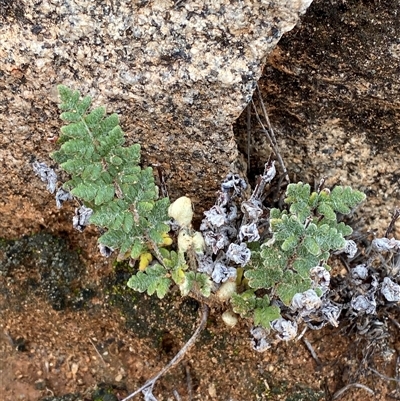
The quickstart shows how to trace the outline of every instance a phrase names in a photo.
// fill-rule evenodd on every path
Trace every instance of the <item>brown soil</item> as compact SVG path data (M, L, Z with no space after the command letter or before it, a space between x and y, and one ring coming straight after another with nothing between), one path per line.
M0 311L0 355L1 399L5 401L23 400L35 401L54 396L65 396L48 400L92 400L93 394L112 393L120 400L142 385L168 362L193 333L199 320L199 303L189 298L183 300L175 293L163 300L136 294L125 287L128 272L125 267L115 267L96 257L96 244L89 233L80 237L83 259L88 261L79 281L72 281L73 292L63 291L66 299L61 305L55 301L53 293L46 290L47 281L43 279L38 283L33 275L34 247L29 248L26 244L42 242L52 245L50 237L39 237L38 241L25 239L12 245L15 252L17 243L24 254L25 265L16 263L6 276L0 276ZM227 328L219 318L221 311L212 310L205 330L184 361L157 383L154 394L160 400L173 400L173 390L177 390L182 400L329 400L332 394L350 382L358 382L369 386L378 396L372 397L362 389L347 390L341 400L387 399L386 395L396 388L375 375L365 366L358 377L364 343L354 343L355 337L347 335L339 329L328 327L320 331L307 331L304 337L310 342L318 360L313 357L303 341L284 343L261 354L250 349L249 323L241 321L234 329ZM376 363L371 366L388 376L394 376L394 363L385 363L375 358ZM62 240L56 254L61 255L63 250L74 256L77 252ZM91 288L93 292L80 303L73 298L82 299L83 288ZM14 257L3 242L2 267L6 257ZM393 336L390 346L397 349L399 345ZM36 272L43 272L38 262ZM41 257L47 259L43 251L39 251Z

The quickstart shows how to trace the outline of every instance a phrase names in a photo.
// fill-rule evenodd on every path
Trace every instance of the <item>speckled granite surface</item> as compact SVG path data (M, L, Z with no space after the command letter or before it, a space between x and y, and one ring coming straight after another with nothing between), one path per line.
M46 1L14 1L5 1L0 16L0 120L0 184L3 189L0 206L8 235L14 235L10 218L22 208L28 208L34 219L26 222L26 232L36 228L45 195L37 195L42 186L34 180L29 163L33 156L45 161L55 145L49 141L59 131L56 85L62 83L93 96L97 103L107 104L109 110L121 114L121 123L131 142L141 142L144 163L161 163L166 171L172 197L188 194L200 210L211 203L221 178L237 163L238 153L231 126L250 99L266 57L284 33L292 29L312 0L261 1L195 0L167 0L141 1L113 0L101 2L86 2L78 0ZM17 202L21 208L11 209Z
M399 0L382 0L378 2L361 2L357 0L331 1L328 7L326 0L315 0L298 26L283 37L269 57L262 77L259 82L282 155L294 180L300 180L317 185L321 177L326 177L326 185L349 185L366 193L367 199L357 212L368 229L378 230L379 235L383 235L389 225L394 208L400 208L400 165L399 161L400 145L400 35ZM263 168L262 162L271 152L264 135L256 132L257 122L254 116L253 121L254 133L250 146L251 169L259 171ZM239 148L244 154L247 148L246 113L238 121L243 136L236 135ZM400 225L398 221L396 238L400 239Z

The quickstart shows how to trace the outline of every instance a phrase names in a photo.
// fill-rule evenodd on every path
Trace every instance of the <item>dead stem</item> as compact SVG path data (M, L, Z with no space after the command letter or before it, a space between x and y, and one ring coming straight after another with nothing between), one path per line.
M397 383L400 383L400 380L396 378L392 378L383 374L382 374L376 370L370 367L368 369L384 380L393 381Z
M249 172L250 168L250 147L251 129L251 109L249 105L248 104L247 111L247 169Z
M396 208L394 212L390 223L385 233L384 237L388 238L389 234L393 231L395 223L399 219L400 215L400 209L398 209Z
M321 366L321 362L318 357L314 349L311 344L307 339L303 337L303 341L314 359L316 361L317 365Z
M333 395L332 400L333 401L338 399L348 390L354 387L363 389L373 395L375 395L374 391L372 390L368 387L362 384L358 383L353 383L346 385L346 386L339 390Z
M169 363L156 375L152 378L147 381L144 385L121 401L127 401L129 400L141 392L146 393L152 392L152 390L157 380L167 372L178 364L183 358L193 345L206 325L209 312L209 308L206 304L202 304L202 314L200 323L195 332L185 345L181 349Z
M259 102L263 112L264 117L268 127L267 130L263 123L256 108L254 101L252 99L252 105L254 109L257 119L261 126L263 131L266 135L274 152L283 171L284 176L288 183L290 182L287 170L282 157L279 151L275 135L267 113L258 85L257 86L257 90L259 98Z
M190 370L188 364L185 364L185 369L187 382L188 394L188 400L191 401L192 401L193 397L193 393L192 388L193 388L192 381L190 373Z
M90 338L90 337L88 338L93 347L100 358L104 365L104 366L108 366L107 365L105 361L102 356L93 342Z
M177 390L174 390L173 393L176 400L177 401L182 401L180 396Z

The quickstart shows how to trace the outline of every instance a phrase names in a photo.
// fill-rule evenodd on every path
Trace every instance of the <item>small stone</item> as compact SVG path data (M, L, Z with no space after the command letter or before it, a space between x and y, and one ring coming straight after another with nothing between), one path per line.
M78 371L79 367L79 364L77 363L72 363L71 368L71 373L72 375L74 380L76 379L76 375Z
M44 379L39 379L35 381L35 388L38 390L44 390L46 387L46 383Z
M209 394L212 398L216 398L217 394L216 392L216 388L214 383L211 383L208 388L208 392Z

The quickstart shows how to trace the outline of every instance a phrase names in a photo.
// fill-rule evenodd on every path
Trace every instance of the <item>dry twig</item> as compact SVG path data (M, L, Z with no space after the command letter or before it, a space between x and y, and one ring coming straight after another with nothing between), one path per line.
M381 373L374 369L370 367L368 369L384 380L393 381L397 383L400 383L400 380L396 378L392 378Z
M374 391L372 390L368 387L362 384L358 383L353 383L346 385L346 386L339 390L333 395L332 400L333 401L338 399L348 390L354 387L363 389L369 393L373 395L375 395Z
M268 129L265 127L259 115L256 107L252 99L252 103L256 116L256 117L261 126L263 131L266 135L274 152L283 171L284 176L288 183L290 182L287 170L282 157L279 151L275 135L267 113L258 85L257 86L257 90L259 98L259 102L263 112L264 117L268 127Z
M399 219L400 215L400 209L395 209L395 210L392 217L391 221L385 233L384 237L388 238L389 234L393 231L395 223Z
M103 358L103 356L102 356L93 342L90 338L89 336L89 340L96 352L102 361L105 367L106 365L107 367L107 365L105 361Z
M303 336L303 341L314 359L316 361L317 365L321 366L321 362L318 357L314 349L309 341L304 337Z
M251 129L251 109L248 104L247 111L247 168L248 172L250 168L250 147Z
M209 312L209 307L205 304L203 304L202 311L202 315L200 323L194 334L169 363L157 374L152 378L147 381L143 386L123 399L122 401L127 401L129 400L141 392L145 394L151 393L154 386L157 380L180 362L186 354L194 344L202 330L204 329L206 325Z

